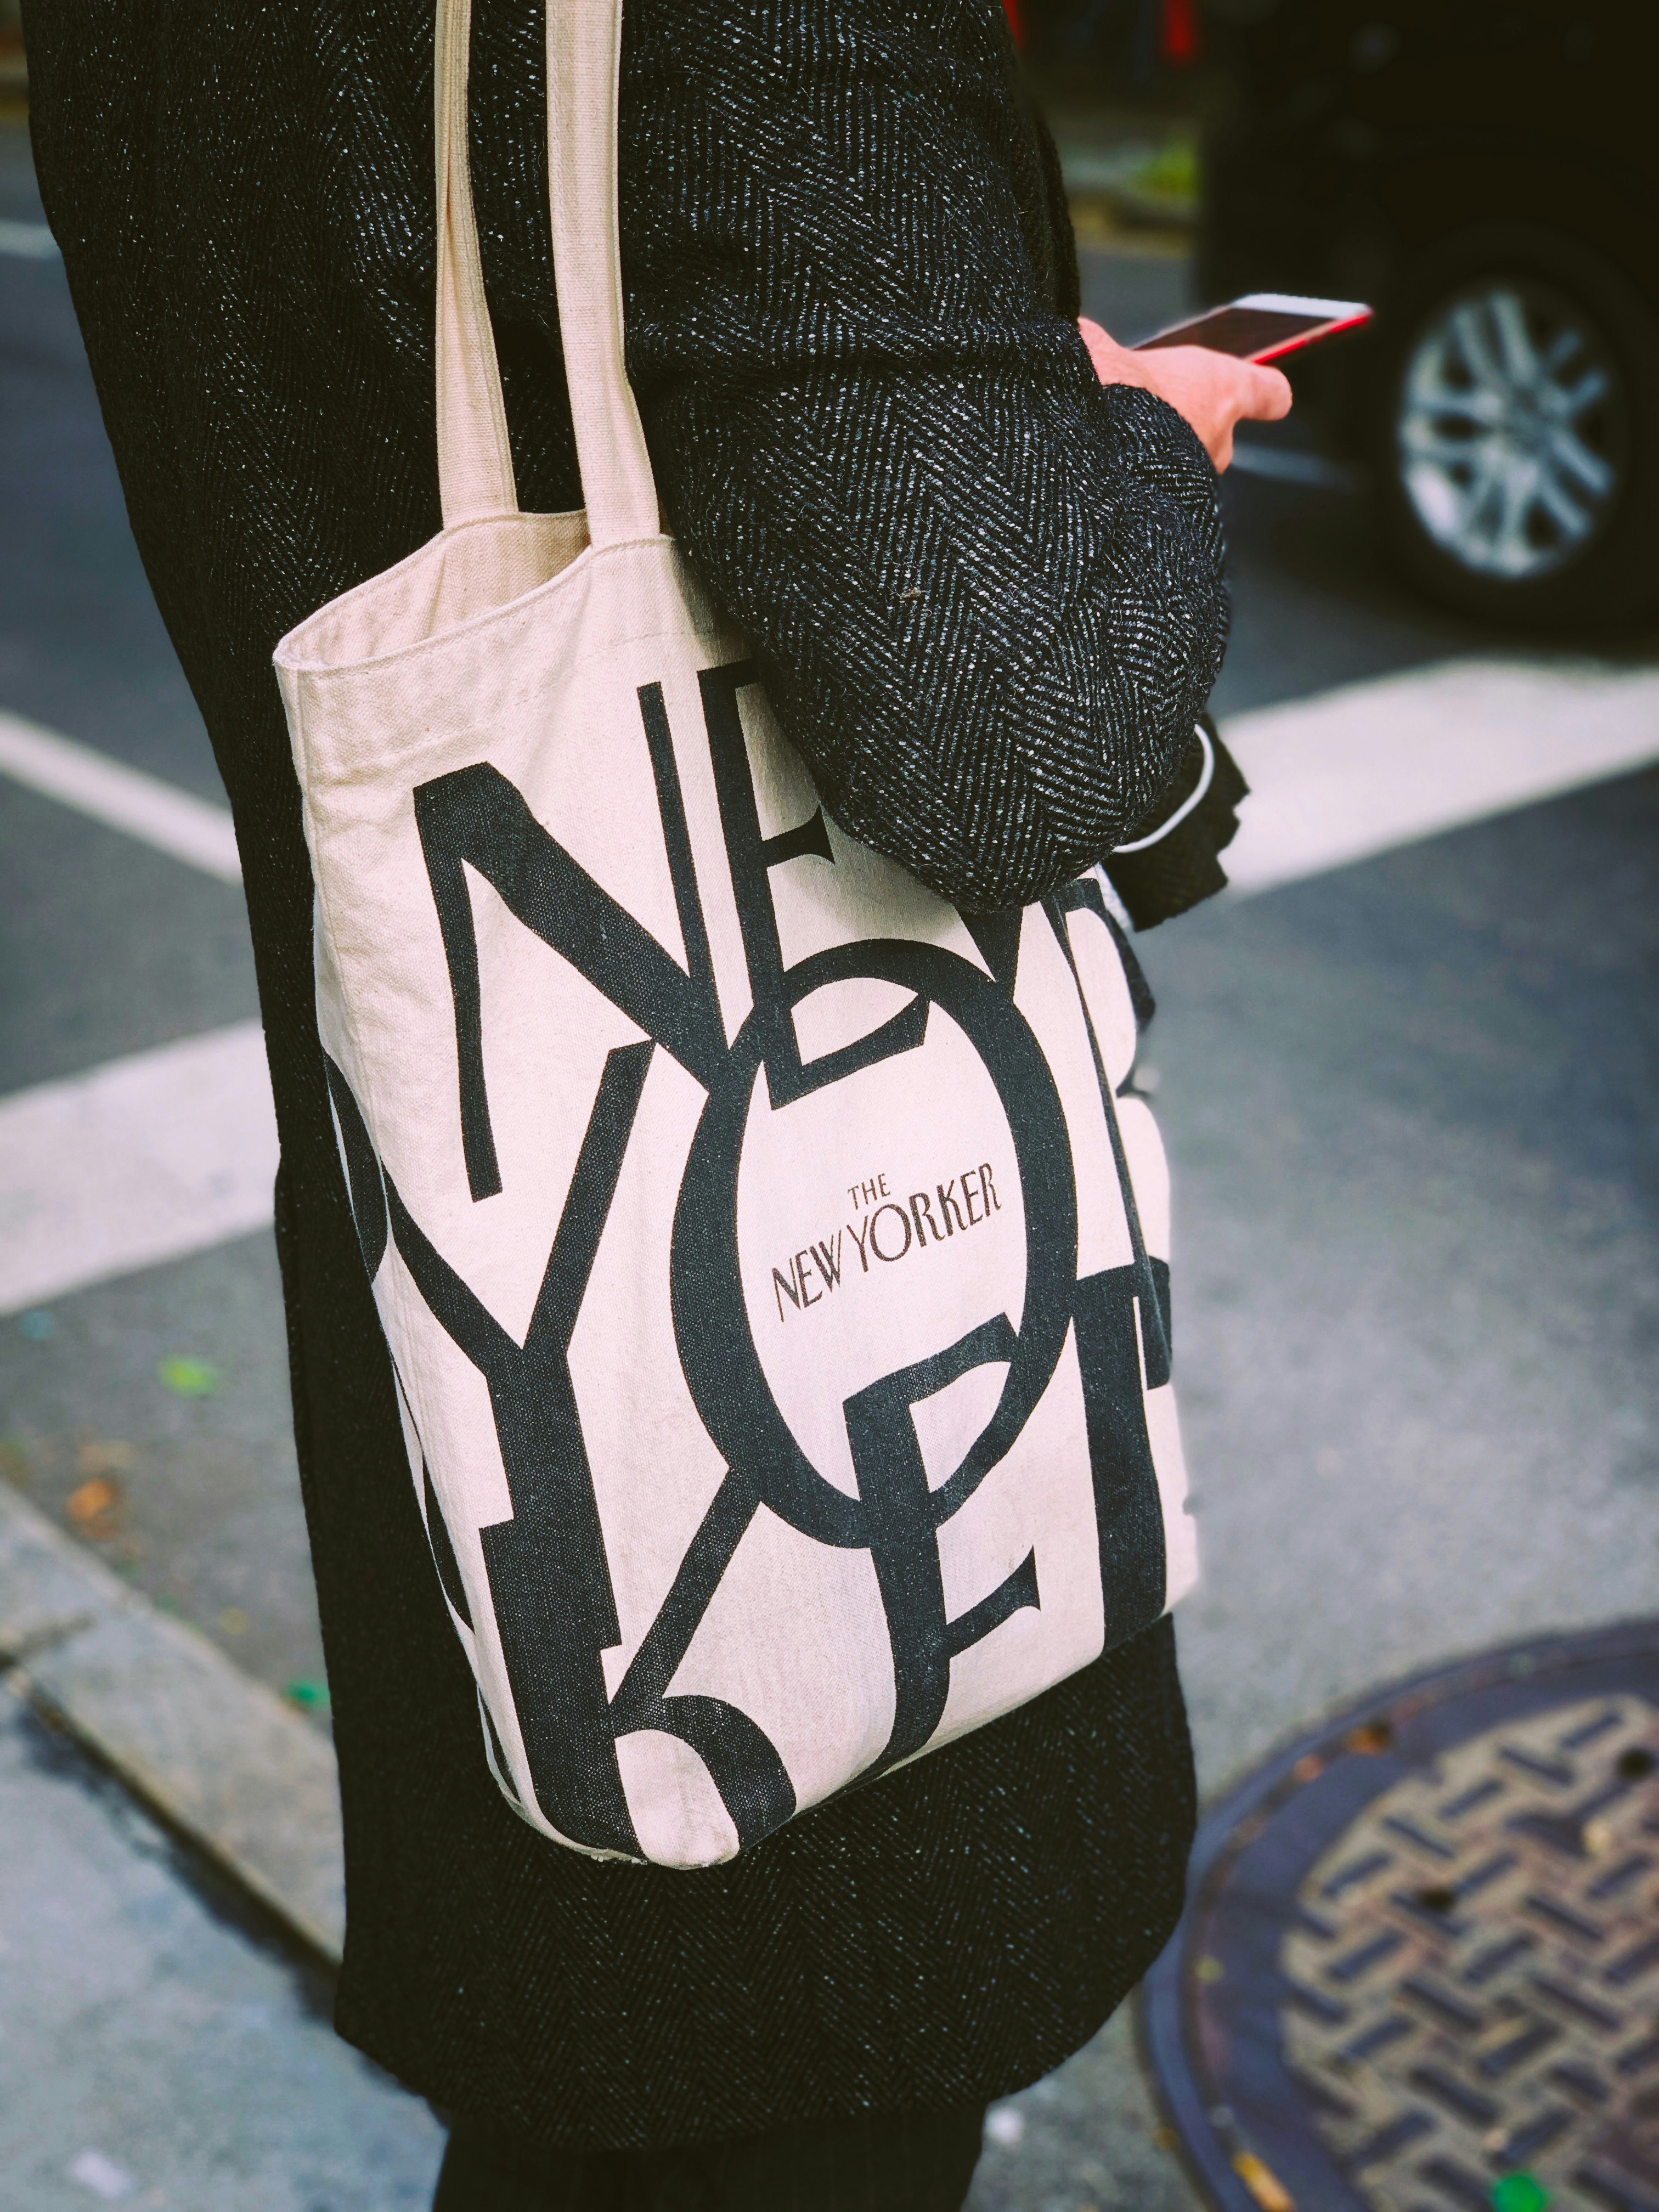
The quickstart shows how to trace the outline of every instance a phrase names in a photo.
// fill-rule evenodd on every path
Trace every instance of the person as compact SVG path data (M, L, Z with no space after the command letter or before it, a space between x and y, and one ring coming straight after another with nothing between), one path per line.
M333 1703L345 1828L349 1922L337 2002L339 2031L452 2118L441 2212L684 2205L945 2212L969 2185L985 2106L1051 2069L1096 2032L1161 1947L1177 1916L1194 1810L1191 1751L1167 1619L1002 1721L796 1820L727 1864L692 1873L588 1859L538 1838L505 1805L485 1765L474 1692L412 1498L390 1369L352 1231L314 1025L309 870L271 647L298 619L421 545L439 526L433 433L432 41L422 12L326 0L295 10L251 0L29 0L27 30L36 159L147 572L216 750L241 848L283 1151L276 1200L299 1453ZM1025 100L999 0L628 0L621 89L621 211L629 362L668 520L707 586L749 635L777 710L838 821L969 910L1028 902L1180 813L1190 850L1139 920L1214 886L1237 780L1194 809L1195 725L1221 662L1227 619L1216 483L1237 420L1283 411L1281 379L1210 355L1128 356L1079 319L1078 270L1053 148ZM470 130L484 265L523 506L557 511L578 503L548 240L541 0L477 0Z

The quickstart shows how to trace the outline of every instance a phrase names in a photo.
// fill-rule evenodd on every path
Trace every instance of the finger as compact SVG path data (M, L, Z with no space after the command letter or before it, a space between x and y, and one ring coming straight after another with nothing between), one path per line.
M1267 421L1279 420L1290 411L1293 397L1291 386L1283 373L1268 366L1257 364L1252 366L1252 382L1249 396L1249 403L1243 411L1249 419Z

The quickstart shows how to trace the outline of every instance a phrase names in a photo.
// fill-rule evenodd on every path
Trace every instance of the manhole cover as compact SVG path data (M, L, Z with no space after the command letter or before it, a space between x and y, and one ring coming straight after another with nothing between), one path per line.
M1235 2212L1659 2212L1659 1621L1496 1652L1384 1692L1275 1759L1231 1796L1200 1832L1187 1917L1146 1984L1141 2018L1147 2051L1187 2158L1215 2203Z

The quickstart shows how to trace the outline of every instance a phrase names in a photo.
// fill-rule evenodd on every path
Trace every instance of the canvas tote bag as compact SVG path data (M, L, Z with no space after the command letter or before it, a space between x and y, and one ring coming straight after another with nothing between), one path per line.
M484 1753L507 1800L544 1836L584 1850L690 1868L725 1860L811 1805L1008 1712L1157 1619L1194 1579L1195 1559L1169 1374L1166 1170L1146 1106L1124 1091L1136 1036L1122 945L1098 876L1021 912L965 917L827 818L746 655L661 530L650 463L624 369L615 179L620 0L550 0L550 146L556 293L586 514L519 513L470 195L466 136L467 0L441 0L437 20L438 432L443 531L425 547L298 625L276 650L315 879L317 1006L344 1172L398 1384L414 1486L453 1625L478 1682Z

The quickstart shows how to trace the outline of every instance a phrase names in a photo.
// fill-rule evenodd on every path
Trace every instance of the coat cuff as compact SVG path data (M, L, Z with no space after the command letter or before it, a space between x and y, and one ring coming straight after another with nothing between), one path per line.
M1176 785L1154 815L1140 826L1135 836L1105 857L1104 869L1137 930L1148 929L1185 911L1222 890L1228 881L1218 857L1237 833L1237 806L1248 793L1248 785L1207 713L1200 716Z

